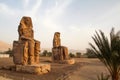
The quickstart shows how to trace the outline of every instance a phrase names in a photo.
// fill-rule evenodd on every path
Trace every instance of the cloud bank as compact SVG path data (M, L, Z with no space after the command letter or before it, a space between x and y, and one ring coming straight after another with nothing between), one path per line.
M41 47L46 48L51 48L52 46L52 41L54 33L54 32L58 31L61 32L61 38L62 44L68 46L68 48L73 49L78 49L82 50L88 47L88 42L92 42L91 37L94 33L95 30L102 29L104 32L109 33L112 26L118 29L119 31L120 27L120 22L119 24L120 18L120 2L114 1L114 4L111 0L111 3L113 3L113 5L107 4L104 6L98 7L100 6L96 5L89 5L91 4L95 3L94 2L89 3L89 4L83 1L73 0L28 0L21 0L20 2L21 6L17 7L13 7L13 5L11 4L8 5L7 0L6 0L2 2L0 2L0 24L1 40L3 40L7 42L12 43L12 41L18 38L17 30L19 22L23 15L24 16L29 16L32 18L34 29L35 38L41 41ZM102 7L106 7L105 6L109 6L105 9L102 9ZM15 0L11 0L11 3L15 3L14 1ZM104 1L100 1L101 3L105 3ZM99 10L101 11L99 12L95 12ZM87 13L83 14L85 13L83 12L89 12ZM97 7L97 9L93 8L96 7ZM14 6L17 5L15 4L14 4ZM1 35L4 34L4 36ZM7 28L8 30L5 29Z

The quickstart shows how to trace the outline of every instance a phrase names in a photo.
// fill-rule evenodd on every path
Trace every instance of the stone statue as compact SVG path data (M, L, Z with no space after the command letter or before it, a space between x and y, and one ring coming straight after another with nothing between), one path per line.
M68 48L64 46L61 46L60 33L59 32L55 32L53 40L53 46L52 50L53 56L52 55L53 61L55 61L68 60L69 58L68 52Z
M36 74L44 74L50 72L51 68L50 64L42 64L44 63L39 64L39 60L40 46L40 41L34 39L34 34L32 22L31 18L29 17L24 16L21 20L19 25L18 28L18 34L19 36L18 41L14 41L13 44L13 61L15 65L15 67L12 66L11 70L12 69L16 71L29 73Z
M36 64L37 63L38 65L39 61L40 46L40 42L34 39L34 32L32 28L33 28L32 21L30 17L26 17L24 16L21 20L19 25L18 28L19 39L18 41L14 41L13 44L13 60L15 64L20 64L24 65L31 64L29 65L33 64Z

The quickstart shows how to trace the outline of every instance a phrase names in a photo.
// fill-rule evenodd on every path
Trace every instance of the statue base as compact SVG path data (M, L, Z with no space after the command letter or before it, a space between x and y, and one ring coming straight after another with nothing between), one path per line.
M43 74L47 73L51 71L51 65L49 64L35 64L33 65L18 65L4 66L0 68L1 69L9 70L13 71L22 72L34 74L39 74L37 75L42 74Z
M73 59L70 59L66 60L55 60L52 62L63 64L74 64L75 62L75 60Z
M19 72L25 72L33 74L44 74L50 72L51 68L50 64L36 64L34 65L16 65L16 69L15 70Z

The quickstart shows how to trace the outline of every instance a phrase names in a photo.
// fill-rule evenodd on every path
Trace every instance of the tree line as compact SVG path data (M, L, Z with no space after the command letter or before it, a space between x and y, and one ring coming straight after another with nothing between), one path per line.
M79 58L83 57L90 58L96 58L97 56L92 53L91 53L89 49L88 50L87 48L86 53L77 52L75 53L71 53L70 51L69 56L72 58ZM41 57L51 57L52 56L52 52L45 50L39 54ZM13 52L12 49L9 48L7 51L1 52L0 53L1 54L9 54L11 58L13 56Z

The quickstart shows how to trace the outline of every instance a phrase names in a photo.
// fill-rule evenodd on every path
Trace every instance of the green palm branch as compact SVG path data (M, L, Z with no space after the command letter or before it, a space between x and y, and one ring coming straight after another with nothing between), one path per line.
M93 53L104 63L108 70L112 78L112 80L117 80L119 79L120 65L120 31L119 31L115 34L114 28L113 27L110 33L110 37L109 41L108 39L100 29L99 33L100 31L99 35L97 31L96 33L92 38L94 41L96 46L92 45L94 44L89 43L91 47L90 51Z

